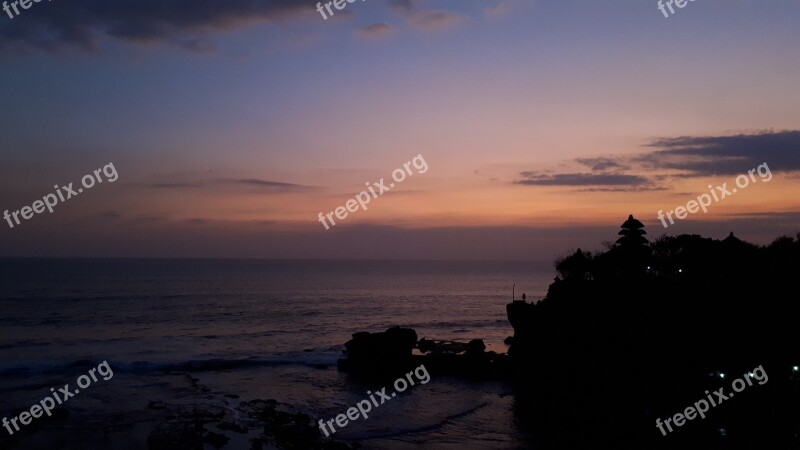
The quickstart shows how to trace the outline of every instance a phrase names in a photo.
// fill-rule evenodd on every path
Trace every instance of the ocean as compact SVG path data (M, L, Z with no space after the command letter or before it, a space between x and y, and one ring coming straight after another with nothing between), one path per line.
M517 299L525 292L529 300L542 299L555 272L550 262L313 261L114 259L0 259L0 414L11 417L49 394L49 388L71 383L88 368L106 360L115 373L113 379L98 382L62 406L70 413L69 425L44 420L36 432L20 433L24 448L52 448L50 438L59 437L63 448L146 448L147 429L153 424L146 411L152 402L199 402L176 374L187 374L204 388L202 402L230 406L232 399L276 399L318 419L330 419L365 397L368 387L352 382L335 368L344 343L357 331L382 331L394 325L415 328L419 338L457 340L484 339L488 351L507 352L503 340L514 333L504 312L515 283ZM411 448L423 442L427 448L452 448L469 442L469 448L519 448L529 445L526 432L515 424L511 390L499 383L470 383L458 380L434 378L383 407L367 420L354 422L336 434L337 439L360 442L365 448ZM227 448L248 448L246 441L231 442ZM91 432L102 425L104 433Z

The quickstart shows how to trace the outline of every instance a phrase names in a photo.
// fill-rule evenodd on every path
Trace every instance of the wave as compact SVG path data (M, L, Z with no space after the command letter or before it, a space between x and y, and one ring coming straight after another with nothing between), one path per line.
M237 359L227 359L223 358L165 362L155 362L137 361L120 365L122 372L144 373L155 372L198 372L217 371L265 367L272 367L298 365L315 368L323 368L336 364L336 358L290 358L285 359L259 358Z
M44 341L25 340L23 341L11 342L4 344L0 344L0 350L11 349L24 346L31 347L39 347L48 346L52 345L52 342Z
M349 437L348 440L362 440L382 438L388 438L397 437L409 434L422 433L439 430L449 423L462 417L472 414L482 408L488 406L489 402L484 402L464 411L453 414L445 417L441 420L433 424L417 427L403 429L399 429L384 433L371 433L367 435Z
M129 362L107 361L115 372L140 374L144 373L165 372L197 372L231 370L264 367L270 367L298 365L318 369L335 366L340 355L339 351L340 347L336 347L335 351L331 350L324 352L317 350L309 352L303 352L291 353L269 357L195 359L179 361L135 361ZM81 359L62 363L54 362L30 364L10 364L0 365L0 377L30 376L36 374L62 374L73 369L87 370L100 364L102 360L95 361L86 359Z
M462 328L466 327L477 328L492 328L500 326L511 328L511 326L507 318L503 317L502 319L490 320L469 320L447 321L441 321L421 322L406 324L403 326L414 328L420 328L424 327L431 328Z

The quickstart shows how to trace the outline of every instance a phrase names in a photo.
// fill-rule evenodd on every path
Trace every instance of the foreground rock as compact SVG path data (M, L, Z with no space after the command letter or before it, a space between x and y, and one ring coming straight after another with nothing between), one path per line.
M254 400L240 404L239 410L245 412L251 417L264 423L262 436L251 440L253 450L259 450L263 448L329 450L346 450L360 448L358 444L350 445L322 438L319 429L310 416L302 413L295 413L281 409L282 405L274 400Z
M394 327L384 332L376 333L361 332L353 334L353 338L345 344L345 352L348 358L344 360L340 360L339 365L341 369L355 374L370 373L377 376L384 375L391 376L413 366L413 351L417 343L417 334L413 329Z
M423 339L418 342L415 330L407 328L393 327L384 332L374 333L361 332L354 334L352 339L345 344L345 358L339 360L339 369L355 377L366 378L395 378L422 364L432 373L455 376L472 379L493 379L509 377L510 367L508 356L485 351L486 347L482 340L477 339L466 343Z
M294 411L290 406L271 400L261 400L243 401L238 406L234 415L229 408L211 405L173 405L160 402L151 402L148 408L166 412L166 417L163 423L148 435L148 450L204 450L208 448L221 449L225 448L231 439L225 433L247 434L252 436L249 441L251 450L272 449L347 450L360 448L358 444L349 445L322 437L319 429L308 415Z

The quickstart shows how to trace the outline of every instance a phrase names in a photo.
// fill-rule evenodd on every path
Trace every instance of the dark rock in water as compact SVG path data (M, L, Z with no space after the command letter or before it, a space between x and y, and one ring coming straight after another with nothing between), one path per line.
M468 343L449 341L440 341L425 339L416 342L416 334L414 330L395 327L383 333L355 333L351 341L345 344L347 359L339 360L339 368L354 377L369 378L396 378L401 374L424 364L431 373L449 375L472 379L504 378L508 376L509 364L507 356L487 351L483 340L475 339ZM413 355L413 350L416 346L423 355Z
M483 340L479 339L474 339L469 342L467 352L468 355L479 355L483 354L486 348L485 344L484 344Z
M412 352L417 344L417 334L413 329L394 327L382 332L377 333L361 332L353 334L353 338L345 344L345 352L347 358L339 361L339 366L341 370L357 373L367 373L377 376L391 375L408 368L412 363Z
M379 359L391 360L398 358L406 358L410 357L417 343L417 333L412 329L395 327L380 333L371 333L365 332L355 333L352 340L348 341L345 345L347 352L348 358L352 360Z
M426 353L434 351L437 347L437 343L434 341L423 338L419 340L418 344L418 348L422 353Z

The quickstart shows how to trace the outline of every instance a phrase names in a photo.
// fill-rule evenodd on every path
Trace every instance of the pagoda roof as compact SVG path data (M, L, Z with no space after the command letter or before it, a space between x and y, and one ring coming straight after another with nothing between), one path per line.
M742 241L736 237L735 237L733 232L730 232L729 236L725 238L722 242L727 243L741 243L744 241Z
M629 217L621 226L621 228L633 229L637 229L644 228L644 224L643 223L636 219L631 215L629 215Z

